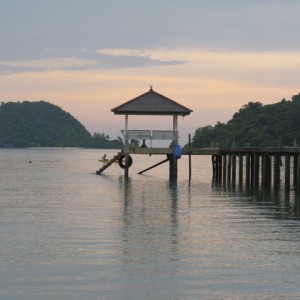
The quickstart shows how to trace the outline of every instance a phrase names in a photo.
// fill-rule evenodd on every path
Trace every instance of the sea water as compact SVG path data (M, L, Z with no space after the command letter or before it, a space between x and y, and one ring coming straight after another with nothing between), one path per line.
M168 164L163 164L141 175L138 172L166 158L162 156L134 155L128 178L123 177L124 170L115 163L101 175L95 175L95 171L103 164L98 161L105 152L108 158L116 154L117 150L66 149L0 149L0 232L1 236L0 251L0 300L19 299L29 300L42 299L200 299L300 299L300 222L298 205L293 194L267 192L259 190L253 191L246 188L214 184L212 180L211 161L209 156L192 156L192 179L188 180L188 159L184 155L178 162L178 182L168 181Z

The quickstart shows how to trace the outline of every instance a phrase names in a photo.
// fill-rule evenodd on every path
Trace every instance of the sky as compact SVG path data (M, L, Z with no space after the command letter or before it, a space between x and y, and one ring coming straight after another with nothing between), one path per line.
M148 91L151 84L155 91L168 97L193 110L190 116L179 119L179 130L182 143L186 143L189 132L192 136L197 128L209 125L213 126L218 122L226 123L245 103L258 101L264 104L276 103L284 98L288 100L300 92L300 41L299 37L300 19L300 0L184 0L35 0L0 0L0 102L45 100L57 105L77 118L91 133L98 132L107 134L112 138L116 138L124 127L124 116L114 116L111 109ZM129 116L129 129L172 129L172 117L133 117Z

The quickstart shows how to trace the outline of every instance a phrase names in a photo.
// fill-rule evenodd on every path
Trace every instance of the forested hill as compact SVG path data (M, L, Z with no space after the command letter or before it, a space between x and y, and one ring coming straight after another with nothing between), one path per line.
M214 126L208 126L197 129L193 137L193 147L208 147L212 146L229 147L233 145L239 147L244 147L248 146L257 147L266 147L293 146L296 141L300 145L300 94L293 96L291 100L283 100L277 103L269 105L264 105L259 102L250 102L242 107L238 112L234 114L232 119L225 124L219 122Z
M43 147L76 147L119 148L122 141L110 141L110 137L103 134L96 133L92 136L79 121L75 119L72 115L64 111L59 107L44 101L33 102L25 101L23 102L15 102L1 103L0 110L0 147L34 147L38 146Z

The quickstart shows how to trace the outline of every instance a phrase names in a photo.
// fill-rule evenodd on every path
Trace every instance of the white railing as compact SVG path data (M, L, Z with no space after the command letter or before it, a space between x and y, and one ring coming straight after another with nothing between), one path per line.
M177 139L179 138L178 133L178 131L168 130L127 130L127 139L133 139L140 140L144 139L153 140L172 140ZM125 130L121 130L123 136L125 137Z
M151 135L152 140L171 140L178 139L178 131L168 130L152 130L152 137Z
M134 139L138 140L147 139L151 139L151 130L128 130L127 133L127 139ZM122 133L125 138L125 130L121 130Z

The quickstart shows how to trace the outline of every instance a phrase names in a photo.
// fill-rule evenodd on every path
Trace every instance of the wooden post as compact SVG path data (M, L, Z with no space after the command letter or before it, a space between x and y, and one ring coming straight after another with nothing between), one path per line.
M232 163L232 182L234 186L236 182L236 154L234 154L236 153L232 154L232 159L231 157Z
M213 180L215 180L216 174L216 155L213 154L211 157L212 164L213 176Z
M231 183L231 168L232 164L231 166L232 161L231 158L232 160L232 155L230 154L228 155L227 170L227 182L228 184Z
M125 163L124 172L124 176L127 177L129 176L129 149L128 132L128 115L125 115L125 147L124 151L125 155Z
M263 164L262 173L263 171L262 178L262 184L263 188L267 189L270 188L271 184L271 158L268 152L263 155Z
M300 195L300 154L297 154L297 176L296 185L296 189L297 195Z
M287 153L285 156L285 192L289 192L290 188L290 154Z
M191 180L192 171L191 156L191 134L189 134L189 153L188 151L189 155L189 180Z
M272 177L272 157L269 155L271 154L267 154L268 166L268 185L269 189L271 187Z
M177 180L177 160L172 153L170 156L169 154L169 176L170 180ZM177 131L178 129L178 117L177 115L173 115L173 131ZM176 137L172 142L173 146L174 145L178 144L178 138Z
M240 151L239 156L239 185L241 186L243 183L243 155Z
M250 183L253 188L254 185L254 172L255 166L254 153L251 153L250 156Z
M249 186L250 180L250 159L251 161L250 157L250 153L248 151L246 154L246 185Z
M178 131L178 117L177 115L173 115L173 131ZM174 144L178 144L178 137L176 137L173 141Z
M271 186L271 158L269 154L270 153L265 153L263 157L263 177L262 175L263 183L263 188L270 188Z
M169 179L172 180L177 180L177 158L176 160L173 154L172 154L170 155L169 156Z
M293 161L294 167L293 182L294 187L296 186L297 178L297 172L298 160L298 156L296 152L293 157L294 157Z
M222 178L222 155L218 155L218 182L220 182L221 184Z
M261 175L262 180L261 178L262 184L262 188L265 188L266 186L266 170L267 168L266 163L267 165L266 160L266 156L265 152L262 156L262 177Z
M274 159L273 165L274 165L273 169L274 175L273 180L274 190L276 190L277 191L280 187L280 154L275 152Z
M227 154L224 154L223 157L223 162L222 160L223 168L223 182L225 185L226 181L227 167Z
M168 158L164 160L158 163L157 163L154 165L143 170L137 173L141 175L142 174L145 172L150 170L168 161L169 159L169 157L166 157Z
M127 153L125 153L125 165L124 169L125 173L124 172L125 177L128 177L129 175L129 154Z
M217 182L221 182L222 166L222 156L220 155L213 154L211 158L212 158L213 177L213 180Z
M254 153L253 158L254 159L253 166L253 186L257 187L259 184L259 155L258 153Z

